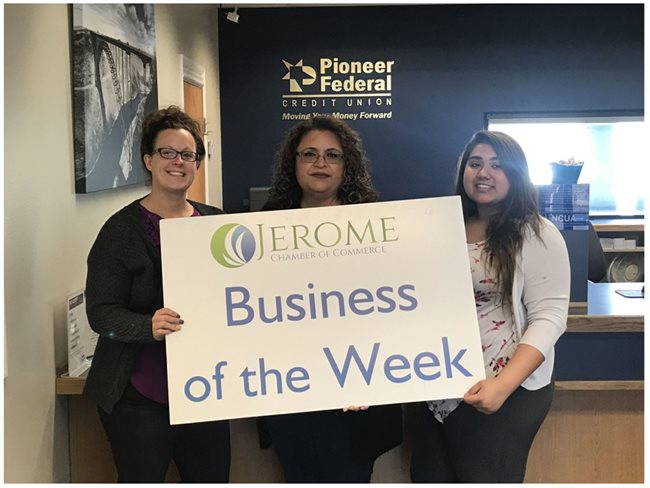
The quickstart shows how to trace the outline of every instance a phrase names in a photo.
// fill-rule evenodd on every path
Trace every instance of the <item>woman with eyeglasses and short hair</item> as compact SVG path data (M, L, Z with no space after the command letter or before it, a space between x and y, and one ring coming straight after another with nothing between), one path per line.
M175 462L183 482L225 482L229 481L230 451L229 424L227 420L170 426L169 415L165 347L165 336L182 330L183 320L178 311L163 306L159 223L161 219L221 214L218 208L187 200L187 192L205 155L200 126L176 106L172 106L149 114L142 124L141 151L143 163L151 175L151 192L127 205L108 219L101 229L89 253L86 287L87 312L90 325L99 337L83 395L97 403L99 416L110 444L118 475L118 482L163 482L171 460Z
M268 434L283 467L286 481L306 483L327 482L370 482L374 463L377 457L401 442L402 432L401 405L386 405L369 407L349 407L342 410L332 410L269 416L259 419L258 427L264 446ZM276 155L269 198L262 210L278 210L374 202L378 197L372 185L368 168L369 163L359 134L342 121L331 116L318 116L300 122L290 130Z

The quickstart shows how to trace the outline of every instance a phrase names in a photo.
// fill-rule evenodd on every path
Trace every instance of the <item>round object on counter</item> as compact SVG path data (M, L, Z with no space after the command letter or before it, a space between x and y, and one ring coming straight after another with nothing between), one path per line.
M625 253L614 257L609 266L607 276L609 282L617 282L621 283L628 282L643 282L644 276L644 271L643 254Z

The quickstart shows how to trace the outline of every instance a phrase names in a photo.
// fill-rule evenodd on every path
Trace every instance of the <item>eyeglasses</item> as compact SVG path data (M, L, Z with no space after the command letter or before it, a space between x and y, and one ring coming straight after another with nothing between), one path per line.
M321 156L325 163L329 165L334 165L339 164L343 162L343 154L339 152L331 150L326 151L325 154L320 154L316 151L312 149L308 149L301 151L297 152L296 155L302 163L309 164L315 164Z
M171 148L159 148L154 150L156 152L163 158L169 160L174 160L179 154L183 161L188 162L195 162L201 159L201 154L191 151L177 151Z

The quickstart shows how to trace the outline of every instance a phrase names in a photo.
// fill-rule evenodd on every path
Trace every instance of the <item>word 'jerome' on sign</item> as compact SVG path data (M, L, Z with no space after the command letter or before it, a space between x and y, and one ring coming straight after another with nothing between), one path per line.
M167 337L170 418L173 424L337 408L353 404L370 405L459 397L485 376L459 197L446 197L395 202L165 220L160 223L165 305L181 313L185 322L182 330Z

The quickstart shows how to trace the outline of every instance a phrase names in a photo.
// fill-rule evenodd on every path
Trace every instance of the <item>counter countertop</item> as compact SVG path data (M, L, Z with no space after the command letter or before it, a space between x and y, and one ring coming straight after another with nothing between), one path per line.
M596 283L588 282L588 315L638 315L643 316L645 312L645 298L627 298L617 293L616 290L633 290L637 291L641 290L644 285L643 283Z
M641 290L643 283L596 283L588 282L588 307L570 308L567 326L567 332L644 332L645 298L626 298L618 294L615 290Z

